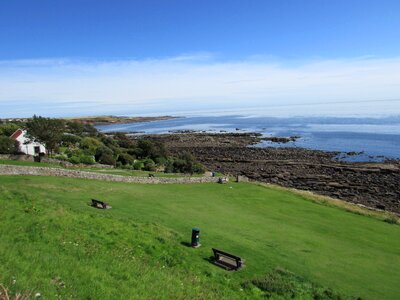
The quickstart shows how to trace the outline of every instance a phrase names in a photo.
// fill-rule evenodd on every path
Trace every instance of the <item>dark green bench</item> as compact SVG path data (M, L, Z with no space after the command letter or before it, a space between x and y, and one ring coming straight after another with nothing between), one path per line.
M237 270L244 266L244 260L240 257L220 250L215 248L212 248L214 255L214 264L225 269L229 271L236 270Z
M110 206L106 203L102 201L94 199L92 199L92 206L96 208L105 209L110 208Z

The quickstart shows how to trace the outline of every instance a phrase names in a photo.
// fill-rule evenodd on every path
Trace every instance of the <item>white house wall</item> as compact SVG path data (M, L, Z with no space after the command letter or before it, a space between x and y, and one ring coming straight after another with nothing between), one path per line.
M34 152L35 146L39 146L40 148L40 153L45 153L46 151L45 147L42 145L38 143L32 143L26 144L20 143L20 151L28 155L35 155L35 150Z
M19 143L19 150L24 153L28 155L35 155L35 147L38 146L40 147L40 153L46 153L46 148L42 144L35 142L30 142L28 138L26 138L25 133L26 135L26 131L22 130L22 134L19 135L16 139Z

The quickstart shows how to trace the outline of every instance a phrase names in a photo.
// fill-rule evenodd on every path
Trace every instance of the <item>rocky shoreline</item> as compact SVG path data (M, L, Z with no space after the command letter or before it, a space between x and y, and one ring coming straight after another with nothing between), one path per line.
M146 138L163 142L171 154L178 154L186 151L192 154L211 171L217 171L235 176L242 175L258 181L277 184L282 186L305 190L378 209L385 210L400 214L400 161L387 161L383 163L355 163L338 161L333 159L339 153L310 150L299 148L259 148L250 146L260 142L262 138L257 134L245 133L210 134L206 133L184 133L178 134L146 135Z

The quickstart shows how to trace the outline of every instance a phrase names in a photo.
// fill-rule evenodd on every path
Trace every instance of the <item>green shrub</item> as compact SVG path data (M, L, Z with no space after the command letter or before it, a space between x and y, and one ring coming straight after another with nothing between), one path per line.
M83 133L90 136L96 136L100 133L98 131L93 125L89 124L84 124L83 127L84 127L84 131Z
M69 159L69 163L70 162L74 164L79 164L80 162L80 157L78 156L73 155L73 157L72 155Z
M143 162L138 160L139 161L135 161L133 164L133 169L136 170L142 170L144 168L144 164Z
M84 164L90 165L95 164L95 161L93 156L87 155L81 155L79 158L81 163Z
M133 163L134 162L134 158L130 155L126 153L121 153L118 157L117 162L120 162L122 166L123 165L128 165Z
M164 165L168 162L167 158L163 157L158 157L154 159L154 160L157 165Z
M114 134L114 138L118 144L121 148L125 148L126 149L131 148L133 143L132 142L126 134L118 132Z
M21 128L16 124L12 123L8 123L0 126L0 135L3 135L9 137L19 128Z
M82 135L84 131L84 127L83 124L73 121L67 121L66 124L67 128L69 133L71 133L75 135Z
M98 140L96 138L90 137L84 137L81 141L80 143L80 147L88 154L93 155L96 153L96 149L102 145L102 143Z
M19 142L14 140L7 136L0 136L0 154L13 154L18 152L19 150Z
M55 159L62 160L68 160L68 156L65 154L58 154L54 156Z
M65 154L69 157L75 156L77 157L81 157L79 156L83 155L83 150L79 149L80 148L72 147L74 148L70 148L66 149Z
M168 173L188 173L192 174L195 173L200 174L204 173L205 170L203 166L195 160L195 159L192 155L188 153L183 153L180 157L171 159L165 164L165 172Z
M101 139L102 143L106 146L110 148L112 147L110 146L118 147L119 147L119 146L116 140L115 140L111 137L107 136L103 136Z
M156 166L155 162L151 159L145 159L143 162L144 166L144 170L149 171L154 171L156 170Z
M116 162L113 156L109 154L105 153L106 154L102 154L98 161L98 162L102 164L111 165L115 166L116 164Z
M102 145L96 149L95 156L95 160L99 162L101 157L104 155L109 156L113 156L114 153L113 152L111 149L104 145Z
M166 158L167 156L167 152L163 144L161 143L142 139L138 141L137 145L138 151L137 149L138 157L145 158L152 158L150 159L155 160L162 157Z
M61 143L62 145L67 147L72 146L76 146L80 143L81 139L80 137L72 134L64 134L61 139Z

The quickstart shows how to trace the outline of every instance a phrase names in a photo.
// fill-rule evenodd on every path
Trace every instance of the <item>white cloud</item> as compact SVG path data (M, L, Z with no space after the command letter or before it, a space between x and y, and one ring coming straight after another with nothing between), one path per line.
M321 114L332 113L332 107L342 106L346 113L355 114L359 112L366 113L400 114L400 85L400 58L390 58L386 59L366 58L338 60L319 60L289 65L276 62L270 63L259 59L225 62L214 61L210 54L202 54L198 56L184 55L173 58L160 59L113 61L76 61L65 59L22 60L16 61L0 61L0 117L40 114L47 115L86 115L115 113L122 114L161 113L166 112L170 113L197 110L236 109L254 107L291 107L295 114L309 113L310 108ZM339 107L337 113L342 113Z

